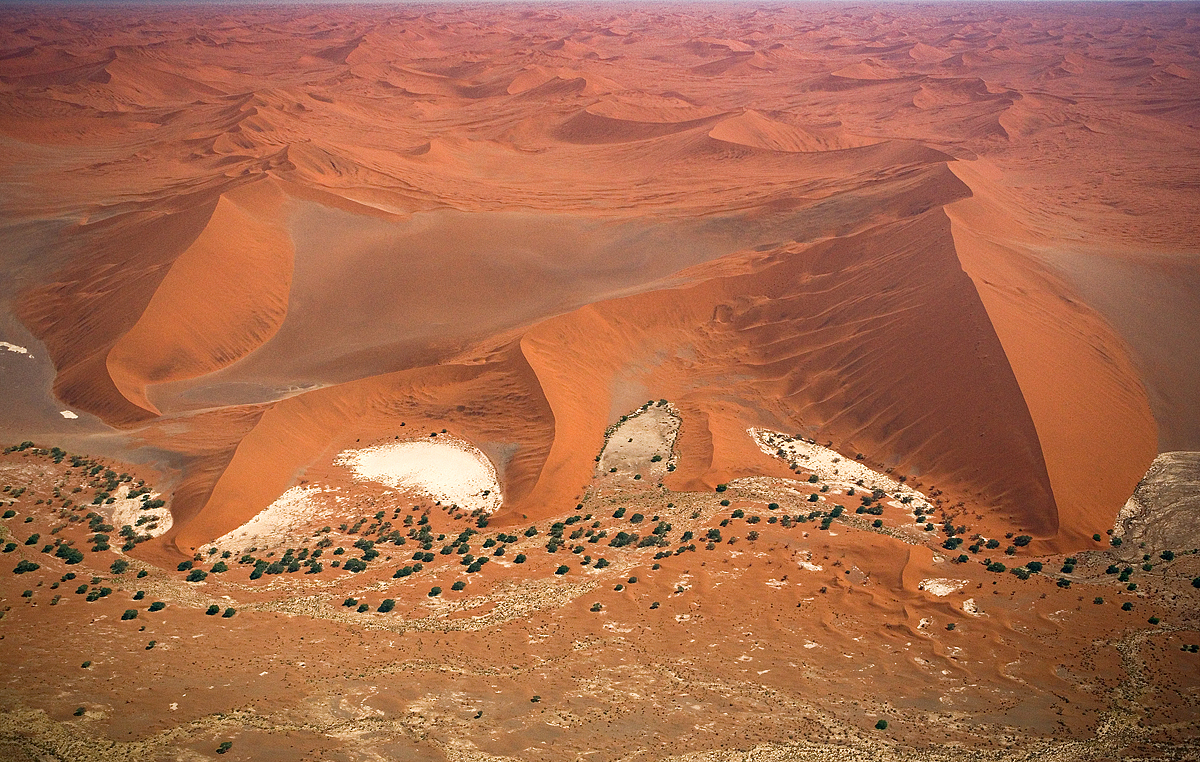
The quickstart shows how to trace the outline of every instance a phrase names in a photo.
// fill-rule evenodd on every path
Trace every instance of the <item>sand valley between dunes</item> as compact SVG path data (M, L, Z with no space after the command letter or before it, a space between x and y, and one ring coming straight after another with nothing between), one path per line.
M1189 3L689 4L192 4L155 1L131 5L11 4L0 22L0 760L506 760L1184 760L1200 745L1200 353L1200 17Z

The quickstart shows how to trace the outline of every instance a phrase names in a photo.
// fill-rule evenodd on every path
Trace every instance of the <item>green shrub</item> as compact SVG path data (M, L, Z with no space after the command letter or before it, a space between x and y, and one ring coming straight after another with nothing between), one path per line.
M130 620L137 618L138 614L137 610L133 609L129 609L124 611L121 617L121 621Z
M440 595L442 591L442 587L435 586L431 588L428 594L428 597L436 597Z
M232 742L228 741L224 741L216 748L216 753L220 754L224 754L228 752L232 747Z
M163 610L166 606L165 602L159 601L155 601L150 604L148 608L149 612L155 612Z
M12 572L15 574L23 574L29 572L35 571L40 568L40 564L26 560L20 560Z
M875 725L875 728L879 730L886 730L888 726L888 721L884 719L879 719Z
M227 607L222 614L222 618L231 618L237 614L236 609L232 607Z
M66 564L71 565L80 563L84 558L84 554L76 548L64 544L57 547L54 556L65 560ZM123 563L127 563L120 559L117 560ZM118 564L114 561L114 567Z
M377 609L379 613L386 613L392 611L395 606L395 599L384 599L379 605Z
M191 582L202 582L208 575L208 573L200 569L192 569L186 578L186 581Z
M988 564L986 568L988 572L1000 573L1005 572L1007 567L1004 564L997 561L993 561Z
M218 614L221 610L219 605L213 604L206 609L206 615L213 616Z
M27 546L31 546L36 544L40 538L40 533L34 533L28 537L24 544Z
M1130 611L1134 608L1132 602L1125 601L1121 606L1121 610L1126 611Z
M223 561L219 561L211 568L211 573L223 573L228 571L228 565Z
M6 519L14 517L16 514L14 510L9 509L3 512L3 518Z
M454 591L460 591L464 589L466 585L464 581L461 580L454 582L451 589Z
M1148 623L1152 625L1159 625L1160 621L1159 617L1153 616L1148 619Z
M1028 535L1021 535L1014 537L1012 542L1014 546L1019 547L1023 547L1028 545L1032 541L1032 537Z
M569 567L566 565L560 565L555 572L556 575L566 575L569 571Z
M118 559L113 561L110 567L110 572L113 574L122 574L129 568L129 562L123 559Z
M177 571L187 571L193 568L193 562L190 560L180 562L177 566Z

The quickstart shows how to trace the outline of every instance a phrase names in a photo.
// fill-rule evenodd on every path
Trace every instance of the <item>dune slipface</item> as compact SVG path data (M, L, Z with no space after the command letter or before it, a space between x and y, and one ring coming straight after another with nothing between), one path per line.
M1119 229L1077 213L1057 228L1055 208L1029 202L1048 136L1136 162L1132 149L1112 154L1107 125L1141 119L1151 134L1181 136L1170 117L1083 110L1064 101L1072 78L1093 76L1103 91L1148 75L1163 89L1186 87L1187 62L1133 64L1104 54L1008 53L930 38L888 52L849 45L842 53L811 53L815 38L785 36L769 47L743 41L688 42L669 58L647 57L651 40L624 35L565 41L521 57L506 42L457 30L359 33L367 14L338 20L326 39L297 41L299 66L282 70L268 52L254 59L254 75L230 68L232 53L177 39L153 53L62 38L59 54L23 52L6 60L8 131L20 146L58 152L64 160L32 180L31 210L56 198L68 254L28 284L13 306L55 360L57 397L117 427L159 427L214 406L272 405L296 393L406 369L485 361L493 347L514 341L548 359L525 394L588 383L604 401L633 376L649 392L653 371L639 354L678 351L720 334L725 349L692 362L705 377L765 374L775 387L735 392L719 382L707 392L743 408L722 419L742 430L766 413L932 482L1044 537L1080 538L1104 528L1154 454L1157 428L1150 400L1183 432L1168 384L1189 382L1148 369L1163 350L1129 345L1137 318L1106 319L1107 304L1089 308L1065 259L1044 253L1088 230L1120 248L1157 217L1143 214ZM586 341L597 375L582 381L568 345L544 349L541 340L578 309L639 291L637 336ZM822 239L885 235L889 225L919 215L930 225L904 255L864 248L839 256L820 272L785 269ZM531 474L501 476L539 485L530 498L545 506L568 502L586 485L586 452L572 465L552 455ZM544 452L595 443L616 408L595 404L577 421L551 399ZM51 180L83 152L80 141L111 158L65 192ZM145 125L139 154L179 178L167 184L127 169L135 113ZM739 293L722 272L776 262L771 288ZM681 484L707 484L734 464L700 458L673 476ZM276 484L243 507L252 516L314 462L291 459ZM682 318L674 303L682 284L714 297ZM363 85L345 92L324 90L319 79L340 71ZM1158 225L1151 240L1162 249L1185 235ZM821 359L786 344L820 335ZM207 533L202 506L178 507L197 516L190 532ZM478 45L491 52L466 67L454 62ZM829 288L809 291L822 278L844 284L826 307ZM246 89L256 76L278 77L275 87ZM1063 98L1026 90L1061 83ZM14 182L29 171L13 147ZM1056 164L1046 176L1060 183L1070 172ZM940 338L923 332L922 320L946 329ZM681 447L701 435L685 423ZM72 122L51 106L72 103ZM798 92L790 106L770 98Z
M0 713L19 754L77 756L61 739L95 727L98 759L207 753L218 733L249 759L294 755L444 759L703 755L815 758L930 759L929 737L982 750L1003 739L1017 757L1181 757L1200 736L1195 663L1200 557L1153 517L1189 526L1178 505L1154 505L1160 466L1200 450L1200 117L1195 9L1180 5L759 7L749 5L192 7L152 3L134 8L10 7L0 22L0 423L4 560L0 680ZM164 682L151 701L123 676L152 673Z

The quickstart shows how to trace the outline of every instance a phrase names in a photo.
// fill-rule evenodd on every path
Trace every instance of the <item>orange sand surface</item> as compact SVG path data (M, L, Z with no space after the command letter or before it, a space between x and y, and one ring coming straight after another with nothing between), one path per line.
M747 430L767 429L809 439L927 495L938 518L984 537L1031 536L1027 552L1063 554L1094 549L1159 451L1200 449L1200 54L1193 6L1163 5L708 5L197 7L7 8L0 27L0 440L55 445L135 464L163 486L173 523L129 553L168 569L245 525L285 495L317 495L330 516L365 492L389 501L405 491L357 482L338 454L443 434L487 457L498 481L493 531L557 520L605 489L693 496L748 478L795 490L796 468L760 448ZM647 401L668 400L679 429L654 467L620 458L613 476L596 468L614 424ZM912 597L928 536L913 549L866 532L847 549ZM889 617L908 605L889 597Z

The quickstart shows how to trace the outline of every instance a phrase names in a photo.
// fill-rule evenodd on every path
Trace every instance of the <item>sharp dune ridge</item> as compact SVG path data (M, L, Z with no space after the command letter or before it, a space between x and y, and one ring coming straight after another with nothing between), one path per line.
M842 751L786 745L822 733L873 758L931 758L911 721L898 745L875 746L869 729L892 708L934 716L956 744L986 724L990 744L1017 726L1052 746L1021 745L1016 758L1122 756L1136 744L1169 758L1195 738L1194 698L1133 696L1154 669L1145 641L1103 610L1079 612L1108 562L1142 564L1108 532L1159 452L1200 450L1200 116L1193 8L1164 5L824 6L679 5L206 7L9 8L0 29L0 344L28 350L0 353L0 428L6 440L59 444L161 485L172 520L120 551L150 573L151 592L192 607L219 590L283 643L293 619L310 639L342 626L372 648L400 639L412 660L496 632L496 651L460 668L504 694L553 697L550 721L455 745L473 688L448 672L422 673L440 694L391 696L358 708L346 737L386 736L396 759L534 758L537 743L571 740L623 759L647 721L576 706L543 667L492 667L537 642L583 657L589 698L632 696L639 710L697 692L662 719L661 759L670 753L841 756ZM168 571L217 553L288 568L296 548L356 533L376 510L380 537L410 509L448 539L402 548L348 545L404 565L390 578L338 568L256 582L173 578ZM746 432L804 441L922 497L921 510L884 490L829 484ZM410 477L353 478L351 453L401 455L422 451ZM295 731L324 751L361 747L332 740L341 710L309 708ZM1074 554L1084 560L1026 589L994 568ZM448 471L471 458L486 514L449 503ZM624 605L661 613L670 646L616 664L649 620ZM780 645L761 672L757 654L736 633L768 622ZM65 760L57 713L20 719ZM638 596L659 534L681 547L655 556L654 608ZM719 674L704 683L681 662L703 648L713 652ZM781 715L744 739L731 735L783 694ZM489 527L489 551L465 560L466 526ZM0 458L0 472L47 488L23 470L25 448ZM397 617L335 605L381 593ZM792 693L797 685L837 697L828 712ZM1127 596L1167 605L1168 582ZM870 669L896 698L864 698ZM612 516L642 545L611 545ZM528 629L553 627L569 610L571 638ZM216 701L187 719L205 723L229 707ZM166 737L115 750L175 749ZM979 641L948 646L957 623ZM562 541L563 521L596 516ZM415 716L440 716L438 729L415 730ZM1195 621L1181 617L1169 632L1188 638ZM888 651L866 661L864 637ZM242 715L216 723L250 733ZM1138 708L1138 730L1114 706ZM977 570L957 555L965 537Z
M1007 315L1023 314L1046 285L1078 302L1070 284L1034 256L1007 254L1037 284L1012 303L979 268L998 266L999 256L977 261L973 250L997 251L1060 222L1053 210L1018 227L1003 220L1015 207L987 207L1009 164L1020 174L1032 153L1011 141L1015 131L1043 141L1047 130L1112 120L1127 111L1076 115L1078 99L1023 92L1023 80L1059 65L1113 84L1166 64L1114 60L1111 48L1040 57L1033 46L1019 64L978 61L971 76L943 73L952 57L993 54L941 34L887 50L805 53L828 33L796 28L765 41L688 43L675 61L646 56L628 37L592 37L537 53L518 67L509 62L511 43L490 33L396 26L367 12L326 22L326 31L289 40L301 52L299 69L283 70L271 60L272 41L246 60L274 83L264 91L246 70L227 67L239 44L172 37L150 50L123 42L9 56L1 66L10 116L0 124L25 145L59 146L65 104L93 146L59 154L106 156L76 187L81 226L70 231L77 254L44 285L28 290L16 307L55 358L57 396L118 426L145 425L163 412L153 400L170 389L171 418L188 415L179 395L222 368L233 378L287 372L276 365L239 373L237 363L279 354L270 341L287 324L299 198L392 220L399 231L412 214L447 204L462 211L521 208L606 220L723 216L730 267L739 262L738 241L760 248L777 235L780 255L801 257L797 244L860 233L945 207L951 215L948 268L964 266L984 300L970 294L993 349L971 348L1012 379L1006 358L1020 371L1008 402L983 394L1005 421L1036 419L1018 458L988 443L983 449L1014 470L948 465L966 441L922 453L920 426L937 427L938 415L892 386L964 342L961 334L905 362L913 314L929 311L945 294L897 303L895 269L924 280L933 272L898 263L887 250L860 266L839 262L856 315L819 313L856 337L867 331L904 350L891 360L856 345L846 357L819 360L784 349L761 322L736 332L739 340L780 356L755 361L787 403L778 420L841 436L880 461L921 473L1007 511L1041 534L1090 535L1116 508L1153 456L1154 431L1135 355L1095 312L1096 328L1080 336L1077 315L1047 312L1039 327L1018 328ZM1122 401L1086 419L1127 447L1112 457L1097 456L1062 416L1077 397L1038 390L1041 367L1021 358L1050 352L1087 387L1104 378ZM542 333L570 302L542 305L444 341L431 337L399 346L392 368L446 359L496 330ZM828 78L877 83L889 90L863 95L803 95ZM856 373L873 379L850 401L821 393L823 377L846 384ZM779 308L807 310L805 272L792 290L763 295ZM363 346L362 360L336 380L373 377L385 353ZM150 158L160 174L183 171L169 186L126 168L135 152ZM668 305L676 292L652 280L620 285ZM712 462L683 470L695 483L714 479ZM550 505L581 489L578 483L536 497ZM713 332L695 313L686 344ZM548 485L565 465L547 461L545 477L515 476ZM628 79L653 72L658 88L639 91ZM762 100L748 101L737 83L752 76ZM1096 371L1078 372L1076 353L1098 357ZM328 363L352 355L353 337L328 355ZM793 66L802 74L793 90L777 89ZM751 74L739 71L757 56L771 64ZM301 347L293 339L287 352L320 353L330 347ZM714 303L707 319L744 306ZM887 122L869 120L876 103L889 110ZM354 85L330 90L322 82L341 76ZM527 288L520 273L506 286L512 294ZM1055 136L1067 146L1083 138L1070 131ZM548 369L528 393L542 397ZM999 422L981 436L1008 436ZM463 58L466 44L491 53ZM556 420L555 439L575 436ZM703 280L702 267L677 277ZM11 132L37 124L38 136ZM1061 526L1060 502L1073 518ZM989 415L965 398L975 417ZM582 85L545 89L550 81ZM297 380L275 377L272 389ZM1059 487L1047 483L1046 460ZM72 189L59 202L71 209Z

